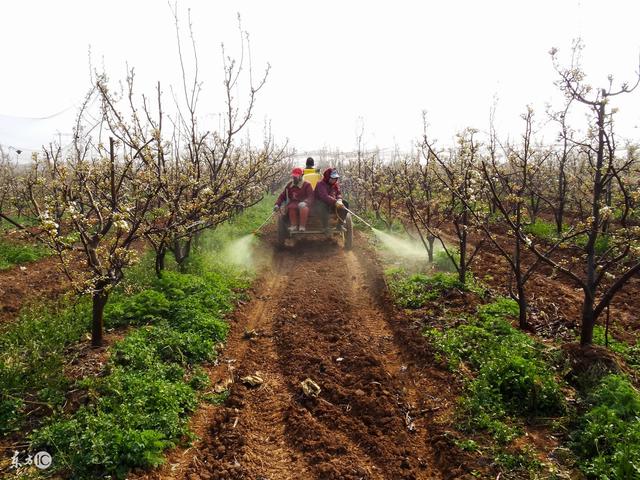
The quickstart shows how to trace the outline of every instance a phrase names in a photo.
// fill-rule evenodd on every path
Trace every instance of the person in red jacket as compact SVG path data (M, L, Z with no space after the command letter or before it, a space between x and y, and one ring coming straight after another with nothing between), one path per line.
M285 187L284 191L280 194L274 207L274 211L278 211L283 204L287 207L290 223L289 230L292 231L298 230L302 232L306 231L306 225L309 213L309 210L314 198L314 192L310 183L303 180L303 168L296 167L291 171L292 180Z
M343 228L342 223L343 223L347 213L344 207L348 207L348 203L342 199L338 181L340 177L337 171L333 168L328 168L323 173L323 178L316 186L315 191L316 207L322 222L323 228L328 232L328 226L329 216L331 212L337 211L339 222L336 229L340 230Z

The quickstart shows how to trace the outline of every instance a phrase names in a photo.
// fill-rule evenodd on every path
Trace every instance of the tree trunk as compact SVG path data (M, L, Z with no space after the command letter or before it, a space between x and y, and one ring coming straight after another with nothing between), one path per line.
M527 319L527 302L526 298L525 289L521 279L517 279L518 302L519 306L519 328L522 330L527 330L529 326Z
M605 200L605 205L610 208L612 203L612 181L610 180L606 185L604 194ZM610 221L608 216L607 218L603 220L602 227L602 233L606 235L609 233L610 225Z
M536 203L535 197L531 196L530 200L529 211L529 220L531 223L535 223L537 219L538 207Z
M459 259L459 267L458 271L459 275L459 281L464 285L466 282L466 274L467 270L466 257L466 232L464 229L460 238L459 247L460 258ZM466 223L462 225L466 228Z
M428 246L427 250L428 254L428 259L430 263L433 263L434 255L434 244L436 239L432 236L428 236L427 238Z
M515 269L514 274L516 281L519 309L519 328L525 331L528 327L527 316L527 305L522 270L522 246L520 236L519 234L522 229L522 210L519 204L516 211L516 225L518 230L515 235L514 255L513 262Z
M596 320L594 309L594 305L596 293L596 260L595 245L599 234L600 204L603 189L602 180L602 171L604 163L604 129L605 105L604 100L598 105L598 145L592 202L591 206L593 219L590 226L590 230L586 247L585 245L586 261L586 287L584 291L584 298L582 311L581 342L582 346L591 345L593 338L593 332ZM603 99L607 96L603 89Z
M591 345L593 340L593 333L596 319L594 313L593 305L593 301L588 301L588 296L589 295L585 294L585 300L583 304L582 313L582 320L580 342L582 346Z
M195 233L193 237L193 244L194 248L198 249L201 248L202 244L202 231L199 231Z
M108 299L108 293L104 292L104 287L93 293L92 298L92 346L97 347L101 347L103 344L103 317L104 309Z
M165 268L166 248L161 248L156 252L155 263L155 272L157 277L160 278L162 274L162 272Z
M189 256L191 249L192 238L188 238L187 240L183 241L177 240L174 242L173 249L174 256L177 263L180 271L184 272L186 268L186 260Z
M558 208L555 216L556 222L556 230L558 235L562 235L562 228L564 220L564 216L566 200L566 180L564 172L564 167L562 164L559 176L559 185L558 204Z
M557 235L560 236L562 233L563 220L564 212L564 206L565 205L561 204L560 205L557 212L555 216L556 230Z

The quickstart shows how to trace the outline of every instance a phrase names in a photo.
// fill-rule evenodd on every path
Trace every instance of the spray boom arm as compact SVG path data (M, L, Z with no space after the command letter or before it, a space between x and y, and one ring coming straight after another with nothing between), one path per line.
M352 214L353 216L366 225L373 230L374 228L367 222L348 208L343 206L342 208L343 208L348 212Z
M272 211L271 213L263 223L251 233L256 234L271 220L271 219L275 213L275 211Z

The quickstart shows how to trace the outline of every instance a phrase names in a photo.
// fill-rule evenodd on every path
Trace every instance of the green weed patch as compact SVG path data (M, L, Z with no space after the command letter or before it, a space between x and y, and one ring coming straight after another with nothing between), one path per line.
M111 324L141 326L114 345L105 376L83 380L78 386L87 390L91 402L70 415L58 414L32 436L32 447L48 449L60 462L57 467L74 473L77 478L95 478L106 474L122 479L132 467L153 467L162 462L162 451L188 437L187 423L188 415L198 404L198 391L208 386L208 379L198 372L198 365L216 358L216 345L226 338L228 326L221 316L231 310L238 295L234 288L241 282L233 276L214 273L203 276L165 271L161 279L156 280L152 288L113 303L106 317Z
M460 260L459 251L455 250L449 251L456 263L450 258L444 250L440 250L435 252L433 258L433 263L437 270L443 272L448 272L453 273L457 272L455 264L459 264Z
M524 226L523 229L526 233L534 236L538 238L547 240L552 241L557 238L557 229L555 223L549 222L539 219L538 218L535 222Z
M25 401L42 403L48 411L55 412L60 410L65 401L65 394L70 388L69 380L63 372L67 360L65 351L90 331L91 303L90 298L82 297L73 302L71 297L64 297L56 302L28 305L23 308L15 321L0 327L0 436L23 428L27 405ZM160 290L139 290L149 286L154 278L150 257L145 257L142 263L129 270L127 279L122 287L111 294L105 313L105 324L107 328L114 327L137 326L158 321L168 312L168 301ZM140 292L129 297L124 291L133 288Z
M75 305L68 305L69 300L64 300L56 304L26 307L15 322L6 325L0 333L0 435L19 430L24 425L25 400L45 404L50 411L61 409L65 399L64 394L68 389L70 383L63 373L65 361L64 351L70 344L79 340L88 330L91 316L90 302L82 301Z
M200 260L204 259L207 260L207 252L212 252L217 253L223 250L226 245L244 235L252 233L256 228L262 224L273 211L273 207L276 199L276 195L267 195L260 202L250 208L246 209L243 213L216 227L215 229L204 232L199 241L200 245ZM276 222L273 218L271 222Z
M124 478L132 467L154 467L162 462L164 449L193 438L187 427L188 417L200 401L221 402L225 394L212 395L203 393L209 385L209 379L201 365L216 359L218 345L225 340L228 330L224 315L232 310L250 283L251 274L245 270L218 263L208 249L218 248L240 231L250 231L263 221L266 201L258 206L261 210L257 213L250 210L238 217L233 226L222 225L219 232L207 232L187 263L187 274L166 270L159 280L153 273L153 255L145 255L142 262L129 270L123 284L111 294L105 312L105 327L110 328L132 328L126 337L111 347L109 361L99 376L76 380L67 378L63 372L69 360L67 349L88 333L91 316L91 299L83 298L73 305L66 298L54 305L25 308L16 322L7 325L0 332L0 435L24 428L28 401L48 402L48 413L40 421L41 427L30 434L31 450L43 449L53 454L54 462L48 473L70 475L74 478ZM62 407L67 401L66 394L72 389L81 393L82 400L71 410Z
M612 351L620 355L631 368L640 369L640 346L637 342L636 345L630 345L624 342L621 342L609 335L608 342L608 348ZM605 338L605 329L601 326L595 326L593 334L593 343L597 345L605 346L606 343Z
M527 225L523 228L526 233L547 241L552 242L557 241L560 237L557 232L555 223L539 219L532 223ZM600 255L606 252L611 245L611 236L602 233L598 235L595 244L595 250L596 254ZM583 248L585 247L588 241L588 237L585 233L570 240L570 243L578 247ZM563 232L567 230L564 227Z
M572 436L574 449L580 458L583 471L591 478L618 480L636 478L640 478L640 395L625 376L608 374L587 398L590 408L579 420L577 429Z
M27 243L16 243L8 242L4 240L0 240L0 270L6 269L16 265L23 265L38 260L43 257L51 255L51 251L44 246Z
M433 275L427 275L420 273L407 276L402 269L393 269L386 272L388 285L396 303L402 307L414 309L423 307L430 301L436 300L445 292L454 289L464 289L464 286L458 280L457 274L446 273L440 272Z
M517 430L508 426L504 421L509 418L561 415L565 409L563 397L553 372L543 359L542 346L520 331L512 327L508 319L518 315L517 303L509 299L500 299L492 303L479 307L477 313L469 322L447 330L431 329L424 334L448 361L451 368L456 369L464 362L474 375L466 382L467 395L461 401L462 425L469 430L488 430L498 442L506 443L517 435Z
M601 255L608 251L611 245L611 239L610 235L600 233L596 239L594 247L596 255ZM588 235L584 234L575 238L574 243L579 247L583 248L587 245L588 239Z

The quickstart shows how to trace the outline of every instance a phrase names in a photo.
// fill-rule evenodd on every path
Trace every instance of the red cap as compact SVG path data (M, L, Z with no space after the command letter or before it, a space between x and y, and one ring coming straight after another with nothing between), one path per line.
M292 176L302 176L303 174L303 169L299 167L297 167L293 169L291 173Z

